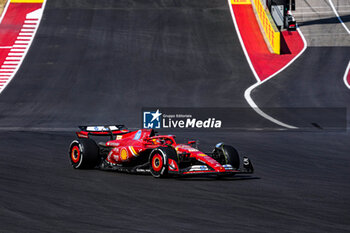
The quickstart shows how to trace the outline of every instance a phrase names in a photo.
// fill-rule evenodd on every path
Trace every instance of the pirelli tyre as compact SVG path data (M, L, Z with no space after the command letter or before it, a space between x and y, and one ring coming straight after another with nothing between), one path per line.
M168 174L169 160L167 159L172 158L177 158L177 153L175 149L169 146L164 146L166 147L159 147L152 150L149 157L150 169L150 173L151 173L153 177L158 178L166 177Z
M236 149L233 147L229 145L223 145L223 150L227 164L231 164L234 169L239 169L240 165L240 160L239 155Z
M91 169L98 165L99 161L100 163L99 149L97 145L94 140L88 139L78 139L73 141L70 145L69 152L69 156L71 163L72 167L76 169Z
M240 160L239 155L236 149L233 147L229 145L225 145L222 143L218 143L220 144L217 144L213 152L213 156L219 163L223 165L225 164L229 164L235 169L239 169L240 165Z

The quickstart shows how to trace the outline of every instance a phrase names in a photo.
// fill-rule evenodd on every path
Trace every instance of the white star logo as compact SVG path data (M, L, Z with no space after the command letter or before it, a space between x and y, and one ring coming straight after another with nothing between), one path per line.
M159 113L159 109L156 109L158 110L154 113L151 113L151 114L153 117L151 121L152 122L157 119L158 122L159 120L159 116L163 115L161 114L163 113Z

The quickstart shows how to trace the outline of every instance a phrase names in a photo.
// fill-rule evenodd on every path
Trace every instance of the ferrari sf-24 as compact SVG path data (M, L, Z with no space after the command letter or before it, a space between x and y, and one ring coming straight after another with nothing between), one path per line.
M115 125L111 126L80 126L80 131L76 132L77 138L70 143L69 150L69 157L72 167L76 169L91 169L112 170L122 172L146 174L151 174L155 177L206 175L221 177L222 176L233 176L236 174L251 174L254 170L252 163L247 157L243 157L243 165L240 166L241 162L237 151L234 147L220 143L216 144L212 152L206 153L200 151L197 147L196 141L190 141L184 144L176 143L174 135L159 135L152 129L141 129L134 131L130 131L123 125ZM104 136L105 140L99 140L103 137L96 136Z

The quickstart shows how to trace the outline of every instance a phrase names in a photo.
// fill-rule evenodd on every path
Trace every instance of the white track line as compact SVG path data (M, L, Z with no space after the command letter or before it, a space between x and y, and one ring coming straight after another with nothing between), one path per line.
M29 41L27 40L17 40L16 39L15 44L28 45L29 45Z
M17 52L15 51L19 52L23 52L26 50L24 49L11 49L10 52Z
M260 80L256 72L250 59L247 51L244 44L243 40L239 31L237 23L235 17L232 7L231 2L232 1L228 0L229 7L233 21L235 27L238 33L237 33L239 40L241 44L241 46L246 57L248 63L253 73L255 78L256 78L257 82L260 82Z
M15 65L2 65L0 69L12 69L16 67Z
M24 24L37 24L39 23L35 20L28 20L28 19L24 21Z
M347 87L348 88L350 89L350 85L347 80L348 74L349 76L350 64L350 60L349 62L345 72L344 77L343 79L345 84Z
M24 40L28 39L28 42L31 37L17 37L18 41L19 40L26 39Z
M35 29L29 29L23 28L22 27L21 32L32 32L33 34L34 30Z
M8 56L11 57L19 57L24 56L20 53L9 53Z
M260 82L258 82L250 87L245 91L244 95L247 101L254 110L259 114L277 124L291 129L296 129L299 127L292 126L281 122L267 115L267 114L260 110L251 97L251 92L256 88L269 80L284 70L288 67L297 59L301 56L306 49L307 47L307 43L300 29L298 28L297 27L298 32L300 35L304 43L304 46L301 52L292 59L291 61L278 71L270 76L264 80Z
M22 36L26 36L27 35L32 36L33 34L34 33L20 32L19 35Z
M28 45L29 43L28 42L16 40L15 43L15 44Z
M230 0L228 0L228 4L230 9L231 14L238 36L240 42L247 60L250 67L257 81L257 83L256 83L251 86L245 91L244 96L249 105L253 108L253 110L261 116L270 121L278 125L291 129L297 129L298 127L286 124L270 116L262 111L256 104L251 97L251 92L257 87L271 79L273 77L281 72L289 66L304 52L307 47L307 43L303 35L299 29L300 28L297 29L302 38L302 39L304 43L304 47L302 51L295 57L285 66L281 69L267 78L265 80L261 81L255 70L253 66L242 39L240 33L232 7Z
M6 69L12 71L2 71L0 68L0 72L4 77L5 75L8 77L6 82L0 86L0 94L4 90L14 77L23 62L24 59L27 54L32 43L35 35L39 27L40 22L46 5L46 0L44 0L40 8L27 14L25 22L22 26L21 30L14 44L15 48L12 48L10 52L6 58L4 64L10 64L14 66L1 66L5 68L9 68L15 66L15 69ZM32 33L26 33L25 31L30 32ZM5 14L5 10L3 14ZM24 29L29 28L31 29Z
M12 48L16 48L16 49L20 48L24 48L25 50L25 45L13 45Z
M349 35L350 33L349 27L348 29L346 25L344 22L343 22L336 9L332 1L333 0L329 0L329 4L330 4L332 9L334 13L337 17L339 21L347 32ZM347 80L347 77L349 73L350 66L350 62L349 62L345 72L344 77L343 79L346 86L350 89L350 85Z
M38 23L36 22L29 22L31 23L26 23L22 25L25 27L33 27L37 26Z
M333 11L337 17L339 21L347 32L348 32L349 35L350 33L350 31L342 20L337 11L332 1L333 0L329 0L329 2Z
M7 1L2 14L0 18L0 24L1 24L4 17L7 11L8 7L10 3L10 1Z
M0 46L0 49L11 49L13 47L11 46Z
M1 68L14 68L17 66L15 65L2 65Z

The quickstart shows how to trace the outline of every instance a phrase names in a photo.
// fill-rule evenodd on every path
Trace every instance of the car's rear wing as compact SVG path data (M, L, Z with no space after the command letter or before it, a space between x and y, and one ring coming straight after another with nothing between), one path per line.
M89 138L90 135L101 136L110 136L112 140L114 135L119 135L124 134L130 132L125 126L125 125L116 124L116 125L88 126L79 126L80 131L76 132L77 136L80 138Z

